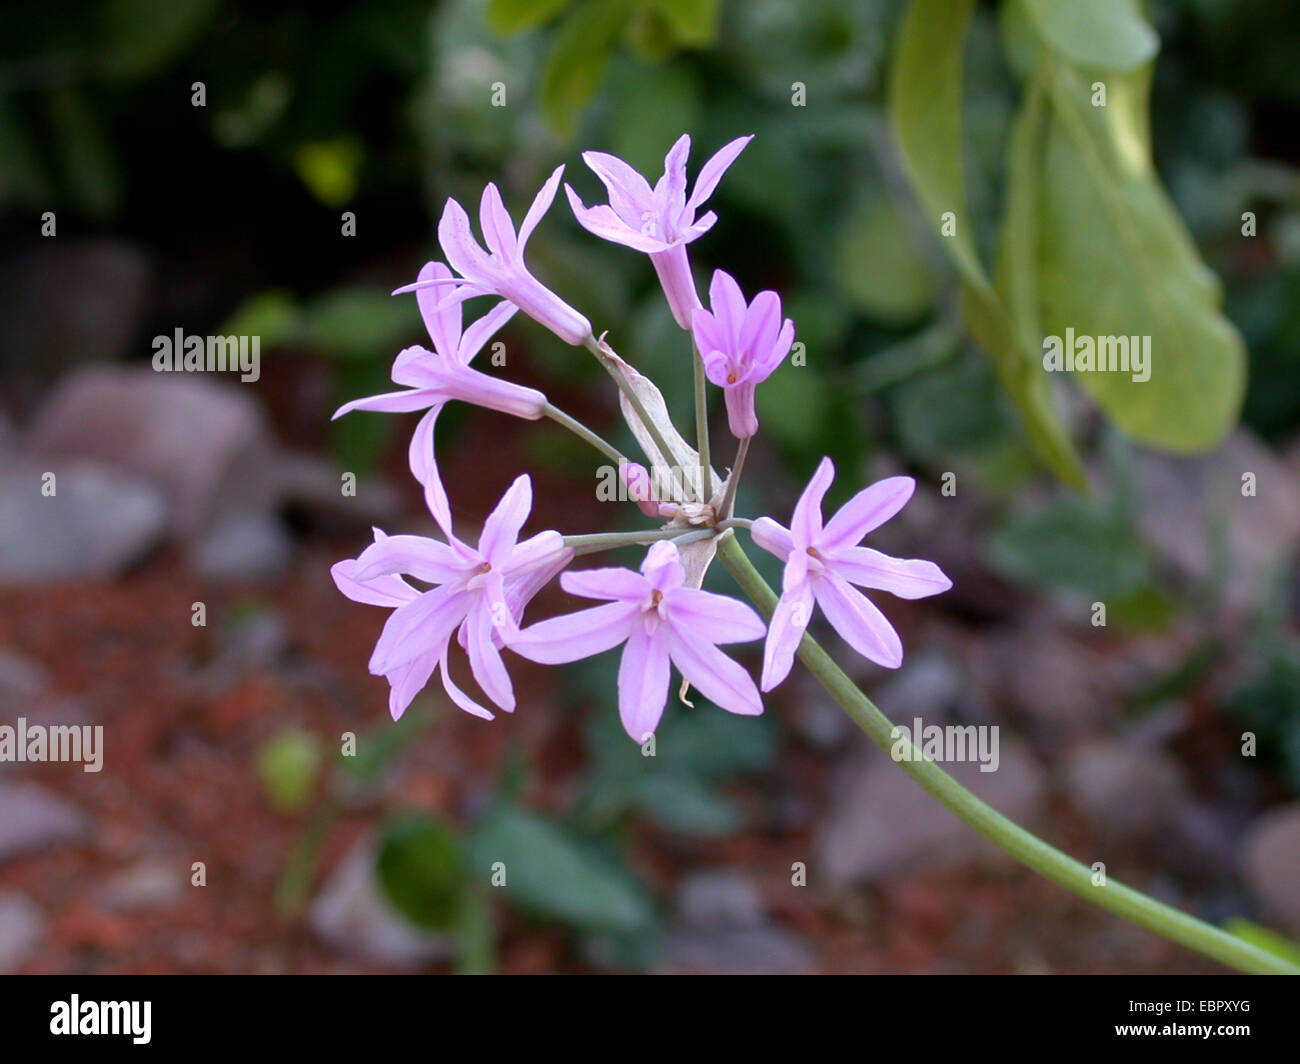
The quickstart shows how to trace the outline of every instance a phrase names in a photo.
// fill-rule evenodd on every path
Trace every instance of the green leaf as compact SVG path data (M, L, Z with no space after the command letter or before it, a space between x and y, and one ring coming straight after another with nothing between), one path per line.
M448 929L459 924L465 900L466 882L457 839L447 827L429 817L418 814L409 814L393 821L385 828L377 853L375 873L385 896L404 917L418 927L430 930Z
M566 14L558 29L541 75L541 107L546 118L561 136L570 137L576 130L576 114L591 98L604 76L615 44L631 13L630 0L586 0Z
M102 9L103 35L99 48L107 74L123 80L138 80L156 73L177 57L196 40L218 9L217 0L109 0Z
M1038 265L1043 333L1063 338L1071 328L1077 337L1150 337L1149 380L1133 380L1133 373L1095 370L1074 376L1121 428L1140 441L1174 451L1191 452L1213 448L1232 428L1241 409L1245 382L1245 349L1238 332L1220 312L1221 292L1160 185L1152 164L1146 123L1149 71L1109 77L1107 106L1092 106L1090 79L1053 64L1052 118L1049 125L1043 173Z
M629 933L644 928L653 920L652 906L642 890L627 874L590 849L563 827L517 806L495 809L476 829L467 844L473 874L487 876L498 861L504 866L506 893L524 909L588 930Z
M938 294L938 282L927 258L919 251L901 213L887 196L875 196L851 217L841 232L835 247L836 278L850 299L871 318L885 323L903 325L914 322L930 310Z
M1132 70L1150 61L1159 49L1159 38L1138 9L1137 0L1023 0L1026 9L1048 41L1065 57L1079 64L1112 70Z
M487 23L494 32L501 34L509 34L539 26L570 4L573 0L489 0L486 12Z
M663 828L688 835L704 837L721 837L734 833L741 826L741 818L735 806L713 788L697 778L683 774L651 773L638 780L631 789L631 798L637 809Z
M419 316L415 300L409 297L395 297L383 290L349 286L332 290L317 299L305 312L304 341L341 358L351 360L386 360L392 357L397 346L419 334Z
M720 5L718 0L653 0L653 5L666 19L678 40L683 44L694 47L701 47L712 43L716 36Z
M63 86L50 91L47 102L61 178L74 204L89 217L100 220L110 217L117 209L121 196L121 178L116 155L103 122L82 92L71 86Z
M300 327L297 307L291 294L281 289L270 289L251 296L240 305L232 316L226 320L220 331L224 335L243 335L260 337L262 347L266 349L289 341Z
M900 33L891 77L890 110L907 171L929 224L940 233L940 243L962 277L963 315L974 337L994 358L1002 384L1018 406L1030 441L1041 459L1063 479L1079 489L1085 486L1081 465L1045 394L1045 382L1038 382L1018 334L982 266L974 242L974 228L966 204L961 151L961 100L963 47L975 0L912 0ZM944 215L950 211L956 228L943 236Z

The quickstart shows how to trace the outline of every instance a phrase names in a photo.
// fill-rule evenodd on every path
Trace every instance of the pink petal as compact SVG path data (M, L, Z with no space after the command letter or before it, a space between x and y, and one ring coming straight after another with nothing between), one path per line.
M873 589L883 590L905 599L918 599L943 592L951 588L951 581L934 562L918 559L898 559L866 547L845 548L827 557L829 567L850 583Z
M669 246L666 242L652 237L630 227L620 218L610 206L602 204L589 208L585 207L572 188L566 184L565 188L573 213L580 224L591 233L603 239L644 252L656 252L666 250Z
M752 540L761 548L785 561L793 548L790 531L770 517L761 517L755 521L750 531Z
M507 300L499 303L489 311L474 322L465 330L455 356L458 363L463 366L468 366L487 341L493 337L519 309Z
M478 545L480 554L495 568L503 568L510 561L510 555L516 544L519 532L530 513L532 501L531 480L526 473L515 480L485 521Z
M351 600L359 603L389 607L401 606L417 597L419 593L396 574L382 576L364 581L357 580L354 575L357 565L357 559L346 559L333 565L330 571L338 590Z
M460 204L453 199L448 199L438 225L438 239L443 252L450 264L460 275L481 286L496 274L489 255L485 253L473 236L468 216Z
M448 545L425 537L410 535L388 536L366 548L358 557L354 578L364 582L386 574L405 573L424 581L438 584L452 582L464 576L464 563Z
M653 733L659 722L667 699L670 672L668 647L662 629L654 635L648 633L643 625L637 625L628 638L621 660L618 675L619 716L627 733L637 743L643 742Z
M813 601L812 588L806 581L783 591L769 623L761 679L762 691L770 691L784 680L792 668L794 657L811 617Z
M915 488L915 482L911 477L900 476L883 479L857 493L827 522L819 544L826 552L833 552L856 545L862 538L897 514L911 498Z
M532 233L552 203L564 170L564 165L560 165L551 174L538 192L528 210L520 226L517 243L518 253L521 257L525 246Z
M563 664L593 656L612 648L627 639L635 626L643 627L640 608L637 604L617 601L539 622L524 629L510 644L511 649L527 659L544 664Z
M654 213L656 205L653 192L646 180L624 161L606 153L590 151L583 153L583 160L597 175L605 186L609 196L609 204L618 215L633 228L639 228L643 217Z
M507 712L514 711L516 702L509 674L494 641L495 629L493 610L487 601L480 601L469 614L470 625L467 647L472 673L480 687L494 703Z
M715 646L673 626L670 628L669 645L672 660L687 681L720 708L732 713L744 715L757 715L762 713L762 701L757 687L747 671Z
M775 291L765 290L758 293L746 311L739 339L739 349L748 353L753 361L761 359L774 346L781 327L781 305L779 297Z
M552 575L573 556L572 550L564 545L563 538L557 531L550 530L541 532L518 544L514 547L508 560L502 567L505 579L516 579L536 569L552 569Z
M791 523L792 542L801 550L816 545L822 531L821 504L834 476L834 468L831 459L824 457L796 504Z
M416 291L417 301L422 318L436 351L446 358L454 359L461 341L462 316L460 303L443 304L447 293L442 286L420 289ZM444 263L432 261L425 264L418 275L417 283L438 280L444 281L455 278L452 272Z
M814 582L814 593L818 604L837 633L855 650L872 661L887 668L897 668L902 664L903 648L898 634L880 610L863 595L832 571Z
M683 584L685 576L678 549L674 544L668 541L658 541L650 548L641 566L641 572L652 589L666 592Z
M377 641L368 666L372 675L385 675L413 660L421 654L446 642L465 615L472 596L462 592L452 592L440 587L427 592L398 608L390 615Z
M689 208L696 209L710 197L722 176L751 140L753 135L747 135L736 139L725 145L703 165L698 175L688 203Z
M442 682L445 691L454 703L463 710L483 719L494 720L494 714L467 695L451 678L448 666L448 645L444 645L439 663Z
M439 650L434 650L419 657L395 670L387 676L390 685L389 702L390 713L394 721L398 720L416 696L427 684L439 661Z
M650 258L675 320L681 328L689 330L693 312L700 304L691 268L686 243L678 243L663 251L652 253Z
M745 439L755 435L759 427L755 406L756 383L749 380L743 380L738 383L727 385L724 396L728 415L729 429L737 439Z
M751 379L760 382L767 379L780 365L792 348L795 333L793 321L786 318L772 346L754 351L754 360L751 366Z
M686 164L689 154L691 142L689 134L682 134L666 154L664 174L655 190L675 212L680 212L686 201L685 193L687 182ZM671 221L675 223L677 219L672 217Z
M649 597L652 588L642 574L625 568L615 567L606 567L565 572L561 578L561 586L567 593L587 598L637 602Z
M438 415L442 408L442 403L430 408L417 424L410 441L408 449L409 466L415 479L423 485L426 504L444 534L450 537L452 529L449 503L436 462L434 448L434 432Z
M710 287L710 304L724 344L722 348L732 359L738 354L740 334L747 308L741 289L733 277L721 269L714 272Z
M664 601L673 624L678 630L713 644L727 644L762 639L767 627L757 613L748 605L730 597L689 587L682 586L666 593Z
M480 210L480 225L489 251L507 262L515 257L517 250L517 241L513 223L504 205L499 191L494 183L490 182L485 186L481 195Z
M440 397L426 389L404 389L404 390L381 394L351 401L340 407L330 419L334 420L354 410L363 410L393 413L405 413L429 408L431 404L440 403Z

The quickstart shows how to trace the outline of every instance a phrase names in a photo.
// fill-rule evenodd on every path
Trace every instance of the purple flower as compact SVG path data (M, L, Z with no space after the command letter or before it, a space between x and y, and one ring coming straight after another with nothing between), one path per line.
M433 352L418 346L406 348L396 357L391 374L393 381L408 388L348 402L335 412L334 419L354 410L393 412L427 411L415 429L409 448L410 465L415 478L424 486L427 505L443 531L450 535L450 508L434 457L433 436L438 415L447 400L459 400L527 419L539 419L548 401L542 393L469 368L469 364L484 345L516 311L515 305L505 300L462 332L462 307L456 302L440 304L433 288L417 290L417 301L433 344ZM444 264L430 261L420 272L420 281L441 281L453 276Z
M604 183L610 203L587 208L568 184L565 190L579 224L597 236L649 254L677 323L684 329L691 329L691 312L699 303L685 246L712 227L717 217L711 210L696 220L696 212L715 190L719 180L752 137L748 135L729 142L704 164L688 200L686 193L686 162L690 147L689 135L682 135L665 156L665 171L654 188L625 162L607 153L585 152L582 158Z
M757 385L768 378L789 352L793 343L794 327L790 318L782 321L780 299L774 291L760 291L748 306L736 281L721 269L714 272L710 288L711 312L699 306L693 312L691 321L694 340L709 380L724 390L730 430L739 439L751 437L759 430L754 401Z
M656 543L647 553L639 573L623 568L604 568L564 573L561 583L566 591L583 597L608 600L606 604L534 624L509 643L512 649L526 658L546 664L568 663L625 644L618 676L619 711L626 732L641 743L657 728L668 694L670 663L675 665L686 681L723 709L739 714L756 715L762 712L761 697L751 677L741 666L717 649L717 645L759 639L765 630L761 619L749 606L727 597L684 586L684 572L677 547L667 541Z
M946 591L952 583L933 562L914 559L897 559L858 544L863 537L897 514L911 497L916 484L909 476L883 479L859 492L823 526L820 504L835 474L830 458L824 458L796 505L789 530L767 517L756 520L751 531L755 543L784 561L783 590L769 625L762 676L762 690L769 691L788 676L796 649L810 618L814 599L840 636L859 653L886 668L898 668L904 653L898 634L878 608L851 585L887 591L902 598L916 599Z
M518 634L518 622L527 603L573 556L557 532L545 531L519 543L518 534L531 509L531 483L526 474L514 482L485 521L476 549L447 533L448 543L412 535L386 536L376 529L374 542L356 558L338 562L330 571L340 591L355 602L395 607L380 635L369 663L370 673L385 676L390 684L390 711L397 720L438 668L444 688L454 703L473 715L492 720L493 714L462 691L449 676L448 655L453 634L467 652L473 677L490 700L506 712L515 709L515 696L499 647ZM416 590L399 573L436 586L426 591Z
M448 198L438 226L438 236L445 258L461 277L457 279L421 281L395 290L401 292L451 285L455 289L444 301L457 302L480 295L498 294L571 345L584 345L592 336L590 321L532 276L522 258L526 243L553 200L564 167L560 165L540 189L517 232L494 183L488 183L481 196L480 224L487 247L486 252L473 236L468 215L457 201Z

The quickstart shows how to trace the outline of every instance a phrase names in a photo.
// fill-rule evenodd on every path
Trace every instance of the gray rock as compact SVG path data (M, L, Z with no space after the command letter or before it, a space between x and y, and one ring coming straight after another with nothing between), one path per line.
M149 859L113 874L101 887L97 893L101 905L107 910L116 912L164 908L174 905L183 895L187 867L177 860Z
M660 961L655 968L662 974L731 974L754 975L807 974L814 970L815 952L801 936L778 926L759 927L706 932L687 929L670 931L665 937Z
M373 874L375 855L372 840L362 840L341 861L330 876L310 908L309 923L314 933L333 948L354 961L404 969L415 969L447 959L454 954L454 945L449 936L433 934L414 927L397 914L383 896Z
M107 578L118 574L145 556L162 535L166 522L166 507L158 492L146 483L93 463L48 458L43 461L23 460L8 463L0 473L0 581L21 583L76 578ZM54 495L42 495L43 476L47 471L55 474Z
M1069 754L1063 773L1066 790L1073 803L1111 838L1122 840L1145 840L1165 826L1190 797L1179 765L1163 752L1113 740L1099 740L1083 745Z
M1241 845L1241 865L1244 879L1252 895L1267 915L1282 922L1294 933L1300 933L1300 802L1293 802L1270 811L1249 826Z
M258 581L270 579L284 572L291 558L292 547L289 535L282 522L275 515L265 512L241 512L221 519L195 541L189 551L190 563L199 575L213 582L226 583Z
M40 909L26 896L16 891L4 890L0 892L0 974L12 974L17 973L44 932L45 921Z
M24 853L36 852L59 844L82 841L88 836L90 827L88 819L75 805L33 784L14 782L0 782L0 861Z
M218 516L237 510L271 510L277 497L274 452L262 409L245 386L200 375L156 373L149 367L87 366L66 375L38 413L23 444L27 452L55 458L87 457L143 478L161 490L168 502L171 532L187 539L206 531Z
M1231 615L1243 615L1255 605L1276 569L1295 556L1300 540L1300 486L1294 473L1248 430L1238 429L1215 452L1191 458L1138 449L1134 461L1134 497L1138 502L1141 528L1163 555L1191 580L1202 583L1212 578L1216 538L1221 528L1228 556L1224 605ZM1243 475L1254 477L1254 495L1243 495Z
M764 906L758 888L744 875L724 869L694 872L683 878L676 891L676 912L683 925L696 928L733 930L757 927L765 922Z
M873 746L854 748L836 769L830 808L815 839L816 863L809 866L809 874L835 887L885 881L918 869L940 867L1000 852L936 801L885 754ZM1043 771L1024 747L1000 734L998 770L984 774L973 760L942 765L959 782L1003 814L1023 824L1035 820L1041 812L1046 790Z

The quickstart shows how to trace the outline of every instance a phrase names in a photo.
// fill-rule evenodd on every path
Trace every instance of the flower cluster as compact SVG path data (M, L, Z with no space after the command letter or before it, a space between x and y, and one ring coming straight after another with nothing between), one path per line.
M410 439L410 466L444 539L375 532L373 544L331 569L339 591L355 601L392 608L368 665L390 683L390 712L397 719L437 671L449 699L471 714L490 719L493 711L459 687L448 672L452 641L466 653L470 673L487 702L511 712L517 703L503 649L538 663L560 665L622 646L617 685L620 717L629 736L640 742L655 731L667 702L673 666L682 677L681 698L692 686L721 708L737 714L761 714L762 696L786 678L815 604L848 645L875 663L894 669L902 662L902 641L882 612L858 587L915 599L947 590L950 580L930 561L894 558L859 544L862 538L900 511L915 489L910 477L893 477L865 488L825 523L820 508L835 471L824 458L784 526L768 516L745 520L732 513L749 440L758 432L754 394L791 351L795 332L776 292L763 290L747 302L737 281L721 269L713 273L707 309L698 296L686 246L712 228L717 215L698 212L751 138L734 139L705 163L687 195L688 135L673 144L654 186L619 158L592 151L582 156L608 191L608 203L587 207L568 184L565 191L578 222L592 234L649 255L676 323L689 334L697 360L697 444L693 449L671 424L660 391L595 335L587 318L538 280L524 263L524 246L554 200L564 167L550 174L517 230L494 184L484 188L479 211L481 245L461 204L448 199L437 230L446 262L428 262L414 283L396 292L414 292L433 348L409 347L396 356L391 377L402 389L348 403L337 411L425 412ZM550 530L519 540L532 505L531 479L520 475L487 518L475 547L454 535L450 503L434 457L434 430L441 407L453 399L530 420L550 416L613 459L631 500L660 525L639 533L569 535ZM537 391L470 367L476 354L518 310L566 342L590 349L619 384L622 410L651 467L630 460ZM700 587L721 540L740 529L784 563L782 593L768 625L747 604ZM723 391L729 430L738 441L736 458L725 480L710 467L705 379ZM559 574L564 591L600 604L525 626L524 611L537 592ZM649 547L639 568L566 569L578 554L629 545ZM766 639L760 685L720 646ZM461 317L464 302L482 295L499 301L466 328ZM651 498L650 484L675 483L674 498Z

